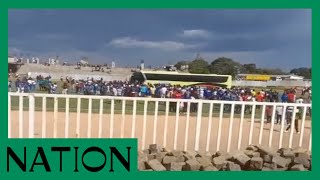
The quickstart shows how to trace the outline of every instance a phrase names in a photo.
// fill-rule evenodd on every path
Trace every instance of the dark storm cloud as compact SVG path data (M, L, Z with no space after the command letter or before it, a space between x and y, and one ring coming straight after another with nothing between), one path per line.
M218 56L231 56L241 62L252 62L264 67L272 67L276 64L284 65L284 69L300 66L311 66L311 10L227 10L215 10L211 9L197 10L192 9L174 10L148 10L144 9L132 10L9 10L9 43L9 52L15 52L27 53L42 56L51 56L55 54L76 60L81 55L89 55L94 62L101 62L107 59L116 59L122 64L135 64L138 58L143 58L149 64L157 65L186 58L192 60L197 52L201 52L211 60Z

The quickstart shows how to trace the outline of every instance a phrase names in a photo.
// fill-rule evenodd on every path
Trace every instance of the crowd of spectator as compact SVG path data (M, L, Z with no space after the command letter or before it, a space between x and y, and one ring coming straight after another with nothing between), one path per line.
M184 86L165 84L157 84L153 85L149 84L142 84L137 82L121 81L111 81L107 82L102 79L96 80L92 78L85 80L76 80L70 77L65 78L61 77L61 94L72 94L97 95L116 96L139 97L171 98L180 99L200 99L215 100L238 101L276 102L289 103L302 103L306 102L311 103L312 92L311 87L305 88L300 91L296 88L287 89L280 93L275 90L267 89L256 90L252 88L234 87L229 89L222 87L208 87ZM36 90L45 91L52 94L60 93L58 90L57 82L52 82L51 77L38 76L34 79L30 78L17 78L14 82L10 81L8 83L9 92L14 91L22 93L35 92ZM284 112L282 106L276 106L276 121L273 123L280 124L283 116L285 116L287 127L286 131L290 130L293 112L297 114L296 119L301 118L301 108L294 109L292 106L288 106ZM270 123L273 110L271 106L266 106L265 110L266 118L266 122ZM196 103L191 103L190 112L197 112L197 107ZM171 101L169 109L171 111L176 111L177 104L172 102ZM187 106L185 102L178 105L182 109L180 110L185 112ZM298 126L298 120L295 120L295 124L296 132L299 133ZM251 113L251 106L246 107L245 112ZM241 106L236 106L235 111L239 113L241 109ZM301 98L308 92L308 98ZM309 114L311 117L311 107L309 110ZM13 89L13 82L16 89ZM230 106L223 106L227 109ZM260 105L256 107L260 110Z

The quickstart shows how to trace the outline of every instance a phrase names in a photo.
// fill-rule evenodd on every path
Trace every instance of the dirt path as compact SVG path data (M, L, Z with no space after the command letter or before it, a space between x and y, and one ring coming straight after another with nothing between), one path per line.
M181 114L179 118L177 149L184 149L185 134L186 126L186 115ZM226 150L228 137L230 118L224 117L222 123L220 150ZM219 119L213 116L212 121L210 147L209 151L216 151L217 146L218 126ZM167 147L173 150L175 123L175 116L169 116L168 120L167 137ZM208 117L203 117L201 125L200 142L199 150L204 151L206 147L208 123ZM240 120L239 118L234 118L233 125L231 143L231 150L235 150L238 144ZM196 117L190 117L189 126L189 130L188 149L194 150L196 122ZM146 136L146 146L152 143L153 135L154 119L153 115L147 115ZM165 116L158 116L156 143L163 144L164 124ZM247 146L249 141L250 121L248 118L243 121L243 130L241 147L243 148ZM19 115L18 111L11 111L12 133L12 137L17 138L19 133L18 129L19 125ZM88 123L88 113L81 113L80 120L80 137L83 138L87 137ZM141 142L143 130L143 115L136 115L136 130L135 137L139 139L139 148L141 148L142 143ZM42 125L42 112L35 112L35 137L40 139L42 133L41 129ZM58 138L64 138L65 128L65 113L58 112ZM109 138L110 114L104 114L102 118L102 137ZM46 137L51 138L53 137L53 112L47 112L46 117L47 124L46 127ZM76 113L70 113L69 132L69 137L74 138L78 137L76 133ZM114 130L113 137L120 137L122 114L114 114ZM306 121L304 130L303 141L303 147L308 149L311 126L311 121ZM91 138L98 138L99 114L92 114L92 131ZM132 120L132 115L125 115L125 120L124 137L131 138ZM274 125L272 148L278 149L280 133L280 125ZM259 119L255 119L252 143L254 144L258 144L260 127L261 124ZM264 124L262 143L264 145L268 145L270 129L271 124ZM23 136L28 138L28 112L24 112ZM293 148L298 146L300 136L294 132L293 141ZM283 145L287 148L289 141L289 133L285 133L283 137ZM301 126L301 120L298 125Z

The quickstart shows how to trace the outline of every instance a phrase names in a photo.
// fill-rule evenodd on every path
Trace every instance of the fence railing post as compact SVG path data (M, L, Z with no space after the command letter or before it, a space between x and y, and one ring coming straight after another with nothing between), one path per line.
M137 100L133 100L133 110L132 114L133 112L132 119L132 127L131 134L131 138L134 138L135 136L136 127L135 129L136 123L136 114L137 104Z
M302 117L301 132L299 140L299 147L302 147L304 133L305 123L306 116L307 110L307 106L304 106L303 114Z
M258 144L261 145L262 143L263 134L263 130L265 118L266 109L266 105L263 105L262 111L261 114L260 128L259 133L259 140Z
M201 126L202 110L202 105L203 105L201 101L199 102L198 103L198 109L197 116L196 129L195 144L195 151L198 151L199 150L200 136L201 130Z
M254 126L255 116L256 104L253 104L252 107L251 122L250 126L249 139L249 145L253 144L252 143L253 133L254 128L253 130Z
M24 125L23 120L24 122L24 115L23 117L24 112L23 105L23 94L20 94L19 92L19 138L23 138L23 131Z
M34 94L29 94L29 138L34 138L34 132L35 134L34 130L35 122L34 117L35 103L35 99Z
M281 122L280 134L279 139L279 145L278 147L279 149L282 148L283 137L284 127L285 122L287 105L284 105L283 108L283 110Z
M217 136L217 140L216 151L219 151L220 149L221 133L222 127L223 115L224 103L221 103L220 106L219 120L218 127Z
M103 127L102 123L103 109L103 99L100 99L99 110L99 120L98 124L99 122L98 133L98 137L101 138L102 136L102 127Z
M296 114L297 106L295 106L297 105L293 106L293 113L292 111L293 115L292 113L291 125L290 129L291 131L290 130L289 140L288 147L291 148L292 148L293 134L293 133L295 129Z
M11 138L11 96L9 93L8 98L8 138Z
M159 101L156 101L155 104L155 110L154 119L153 134L153 144L156 144L156 140L157 128L158 114L158 109Z
M126 100L122 100L122 113L121 124L120 137L123 138L124 136L124 131L125 123L125 119L126 105Z
M54 133L53 131L53 137L56 138L57 138L57 132L58 130L57 131L58 126L57 125L58 121L57 123L58 119L58 97L54 97L54 116L53 129Z
M87 129L88 127L87 132L87 138L91 138L91 134L92 130L91 131L92 127L92 99L90 96L88 104L88 120Z
M187 148L188 144L188 141L189 129L190 113L190 108L191 104L189 101L187 104L187 113L186 117L187 115L186 122L185 136L184 151L187 151L188 147Z
M110 120L110 132L109 137L112 138L113 138L114 126L114 106L115 102L114 99L111 99L111 105Z
M275 120L276 108L278 106L274 105L273 104L273 108L271 122L271 127L269 135L269 146L271 149L273 136L274 124Z
M166 101L166 105L165 116L164 131L163 138L164 136L163 145L165 148L167 144L167 133L168 123L169 109L169 101Z
M207 133L207 139L206 148L206 152L209 152L209 148L210 144L211 136L212 120L212 119L213 103L210 103L209 112L209 117L208 122L209 120L208 124Z
M173 149L176 150L177 148L178 135L179 123L179 115L180 109L179 111L180 105L180 103L183 103L178 101L176 104L176 113L175 124L174 139L174 144Z
M228 135L227 148L227 152L230 152L231 145L232 139L233 121L234 119L234 113L235 105L234 102L231 106L231 112L230 116L229 129Z
M238 139L238 150L242 149L241 148L242 138L243 126L244 116L245 110L245 106L246 105L242 104L241 109L241 113L239 130Z
M81 106L81 99L79 96L77 99L77 115L76 119L77 117L76 122L76 134L77 138L80 138L80 120Z
M146 128L147 122L147 112L148 102L146 99L144 102L144 107L143 118L143 122L142 137L142 150L144 150L146 141L146 132L147 126Z
M47 122L46 117L46 112L47 114L46 109L46 97L42 97L42 138L45 138L46 136L46 125L47 127L46 122Z
M69 136L69 97L66 97L66 102L65 117L65 138L68 138Z

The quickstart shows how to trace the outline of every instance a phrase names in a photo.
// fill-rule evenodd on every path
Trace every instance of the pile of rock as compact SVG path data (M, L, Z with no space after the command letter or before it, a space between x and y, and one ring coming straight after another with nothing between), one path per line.
M240 171L244 170L251 171L306 171L311 170L311 154L307 150L300 148L293 149L285 148L280 149L277 151L273 151L272 149L260 146L256 146L252 145L247 147L245 151L237 151L230 153L226 153L218 151L214 154L197 152L195 151L186 151L174 150L170 151L155 144L151 144L148 149L139 152L138 157L138 169L141 171Z

